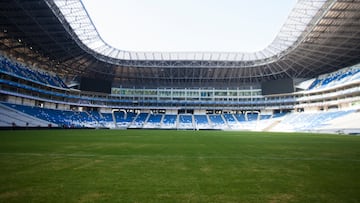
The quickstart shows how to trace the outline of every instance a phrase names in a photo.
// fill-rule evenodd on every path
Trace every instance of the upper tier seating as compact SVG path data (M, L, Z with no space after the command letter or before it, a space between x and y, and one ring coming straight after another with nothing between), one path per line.
M348 68L347 68L328 74L320 76L309 86L309 90L322 88L326 87L330 87L338 84L342 84L349 81L359 80L360 78L360 67L356 66Z
M0 56L0 72L2 72L17 77L39 83L56 87L65 88L67 88L67 85L57 76L48 74L48 73L43 72L34 70L27 67L19 63L15 62L14 62L2 56Z

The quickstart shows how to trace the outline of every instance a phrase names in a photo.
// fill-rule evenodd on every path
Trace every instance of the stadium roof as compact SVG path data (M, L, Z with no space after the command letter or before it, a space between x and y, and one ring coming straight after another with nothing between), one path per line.
M107 0L103 1L81 0L94 25L103 40L110 45L121 50L137 52L250 52L262 50L270 44L279 32L284 23L297 2L297 0L277 0L276 2L265 0L224 0L220 1L212 0L154 0L150 1L146 0Z
M115 59L128 60L167 60L172 61L187 60L196 61L194 60L211 61L257 61L269 58L282 53L296 42L307 26L325 2L325 0L309 1L304 1L296 5L287 21L274 41L267 47L263 50L251 53L245 52L143 52L118 49L109 44L102 39L96 28L88 15L82 2L80 1L72 1L72 5L67 1L59 0L55 0L55 4L59 8L61 13L65 18L79 38L87 47L102 55ZM114 26L119 26L116 19ZM78 12L74 12L75 8Z
M81 75L106 78L119 85L126 86L157 87L233 87L270 80L286 78L309 78L360 62L360 1L310 0L300 0L296 5L285 24L272 44L263 50L253 53L223 52L133 52L117 49L106 43L98 33L82 4L80 0L5 0L0 3L0 24L3 29L0 46L3 51L20 53L33 60L47 59L44 61L49 64L50 69L60 74L72 76Z

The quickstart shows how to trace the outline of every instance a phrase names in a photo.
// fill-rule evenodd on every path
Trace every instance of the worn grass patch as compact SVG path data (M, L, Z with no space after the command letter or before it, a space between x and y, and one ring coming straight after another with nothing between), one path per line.
M360 202L360 137L316 134L260 133L238 132L200 131L158 131L136 130L121 131L111 130L44 130L40 131L0 131L0 202Z

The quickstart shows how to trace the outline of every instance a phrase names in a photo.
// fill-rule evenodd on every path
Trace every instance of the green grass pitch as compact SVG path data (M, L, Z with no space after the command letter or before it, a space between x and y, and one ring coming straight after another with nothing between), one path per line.
M168 131L146 130L31 130L27 131L0 131L0 202L155 202L207 202L360 202L360 137L318 134L264 133L209 131Z

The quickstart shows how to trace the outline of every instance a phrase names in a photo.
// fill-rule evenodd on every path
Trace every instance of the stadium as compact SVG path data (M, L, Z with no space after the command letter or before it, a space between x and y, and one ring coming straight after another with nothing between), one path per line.
M360 0L299 0L271 44L262 50L254 52L173 52L128 51L116 48L104 41L94 25L81 0L6 0L0 2L0 93L1 181L6 184L0 187L0 201L81 202L115 201L128 202L358 202L360 139L356 136L360 130ZM75 169L83 167L82 174ZM30 187L34 181L41 184ZM31 166L28 171L20 168ZM235 182L240 177L244 182ZM99 185L93 184L96 177Z

